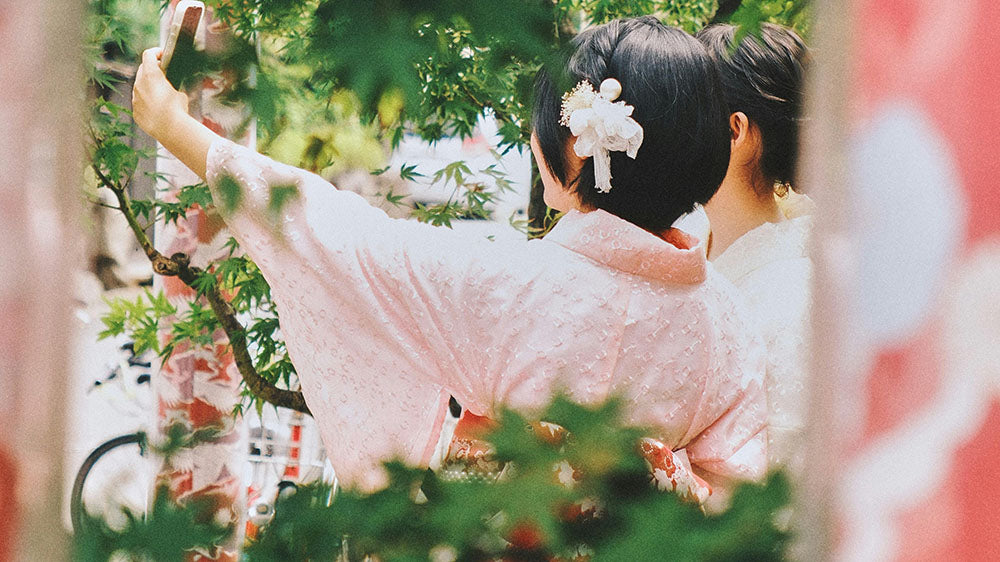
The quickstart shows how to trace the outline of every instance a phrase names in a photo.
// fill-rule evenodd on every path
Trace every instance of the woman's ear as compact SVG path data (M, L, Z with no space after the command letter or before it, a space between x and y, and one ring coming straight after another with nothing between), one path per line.
M749 140L750 130L750 123L748 118L744 112L735 112L730 115L729 123L731 134L731 140L734 146L741 146Z
M760 135L759 130L749 119L745 113L741 112L731 113L729 122L731 134L731 162L744 166L753 164L760 156Z

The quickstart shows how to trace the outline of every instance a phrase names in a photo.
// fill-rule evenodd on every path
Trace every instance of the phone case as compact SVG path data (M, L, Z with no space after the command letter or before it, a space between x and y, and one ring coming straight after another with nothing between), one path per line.
M182 64L171 64L190 57L186 57L195 51L195 38L205 8L204 3L198 0L183 0L177 4L174 12L160 63L166 74L168 79L175 87L179 87L181 80L190 68L177 68Z

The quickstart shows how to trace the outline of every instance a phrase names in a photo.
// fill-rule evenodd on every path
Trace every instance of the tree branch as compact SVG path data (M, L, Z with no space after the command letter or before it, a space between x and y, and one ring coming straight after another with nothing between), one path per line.
M203 293L223 328L231 345L235 362L245 384L256 397L274 405L309 414L310 411L301 392L279 388L262 377L255 368L246 343L245 329L236 317L235 312L230 304L221 294L217 286L213 286ZM177 277L190 287L194 287L196 279L203 272L189 266L187 256L183 254L175 254L169 259L179 266Z
M103 186L111 190L118 202L118 208L124 216L129 226L148 258L152 261L155 255L160 254L155 249L145 232L138 223L137 217L131 207L130 201L124 186L119 185L106 176L96 164L92 164L91 168Z
M213 285L202 292L220 323L229 340L236 365L246 386L254 396L276 406L288 408L302 413L311 414L301 392L279 388L259 374L254 365L246 343L245 329L236 317L235 312L230 304L222 295L217 286ZM100 182L114 193L121 211L133 233L152 265L154 272L162 276L175 276L191 288L197 290L196 281L203 271L190 265L188 256L180 252L168 257L156 250L138 221L124 187L110 180L95 164L93 169Z

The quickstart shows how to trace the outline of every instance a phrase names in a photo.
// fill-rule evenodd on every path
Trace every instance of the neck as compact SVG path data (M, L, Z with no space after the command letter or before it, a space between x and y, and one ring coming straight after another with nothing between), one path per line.
M728 173L718 191L704 207L711 226L711 241L708 254L710 260L720 255L739 238L751 230L767 222L779 222L785 219L771 190L759 192L750 181L734 178Z

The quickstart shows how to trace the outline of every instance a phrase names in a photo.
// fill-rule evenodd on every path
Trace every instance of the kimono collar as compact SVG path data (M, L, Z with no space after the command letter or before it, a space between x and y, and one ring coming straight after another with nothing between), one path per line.
M699 240L673 227L658 236L603 210L596 210L584 213L576 210L571 210L561 218L555 227L545 236L545 240L554 242L611 268L631 274L678 284L699 284L706 279L706 260Z
M746 276L760 268L786 260L807 259L809 255L807 249L809 236L813 222L812 216L807 214L777 223L765 223L749 231L735 241L719 255L712 259L714 267L736 284Z

